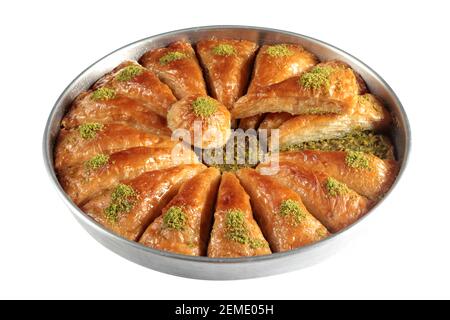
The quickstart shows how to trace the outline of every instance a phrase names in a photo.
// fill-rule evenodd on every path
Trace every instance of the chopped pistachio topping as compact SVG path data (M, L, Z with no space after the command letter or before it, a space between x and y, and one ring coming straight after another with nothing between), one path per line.
M105 214L107 219L111 222L118 222L119 214L124 213L128 213L132 209L135 204L137 195L132 187L124 184L119 184L114 190L111 195L111 201L109 206L105 210Z
M252 238L253 239L249 239L249 244L250 248L255 249L264 248L268 247L268 242L262 239Z
M196 243L191 241L192 242L188 242L187 245L190 249L194 249L198 247L197 246Z
M358 96L358 102L363 105L368 106L369 106L378 112L383 112L382 104L381 106L380 103L373 95L369 94L365 94L363 95Z
M224 56L230 56L236 54L236 50L235 49L232 45L228 44L218 44L220 45L216 45L212 50L213 53L217 55Z
M245 223L245 218L243 212L239 210L230 210L226 216L226 228L227 236L229 239L242 244L246 244L248 241L249 233Z
M252 238L246 222L244 214L241 210L233 209L226 212L226 234L227 238L233 241L237 242L241 244L248 245L253 249L263 248L268 246L267 242L264 239Z
M366 95L362 95L358 96L358 101L361 103L367 103L371 102L371 99L369 94L364 94Z
M169 229L181 231L185 228L187 221L187 217L182 208L177 206L171 206L166 212L163 219L163 227Z
M360 169L368 169L369 167L369 159L365 153L356 151L348 151L345 160L346 164L350 167Z
M122 69L116 76L116 80L121 81L121 82L128 81L132 79L137 76L143 72L143 68L139 66L135 65L131 65Z
M330 85L330 80L329 78L333 71L333 68L329 66L316 66L309 71L303 74L302 75L299 80L300 83L304 88L311 89L328 88Z
M293 55L293 53L286 44L276 44L278 45L273 45L268 47L266 51L267 54L273 57L282 57L289 56Z
M288 199L283 201L282 202L280 208L279 213L281 216L286 217L290 216L294 219L296 223L300 223L301 221L305 219L306 215L305 213L298 202L294 200Z
M97 132L103 129L103 125L99 123L87 123L80 125L78 128L79 133L82 138L86 140L95 138L97 134Z
M193 110L195 115L204 118L208 117L212 115L217 111L217 106L218 108L217 102L213 99L209 97L197 97L192 103Z
M101 101L112 99L114 98L116 94L114 89L103 87L101 87L93 92L91 96L91 99L96 100L103 100Z
M166 54L159 59L159 61L161 65L165 65L174 61L179 60L186 58L187 58L187 55L185 53L177 51L173 51Z
M348 193L349 191L348 187L343 183L342 183L331 177L328 177L325 183L325 186L327 191L329 195L334 197L337 196L343 195Z
M223 147L209 150L204 150L204 159L209 159L207 152L211 152L211 157L215 157L218 153L220 155L217 160L217 162L208 162L208 165L218 168L222 172L234 172L242 168L255 167L259 162L259 160L263 151L259 143L254 143L249 139L257 139L254 137L245 137L241 139L236 135L228 140L227 144ZM230 154L227 154L227 150L231 150Z
M295 144L288 144L281 147L281 151L313 150L330 151L357 151L372 154L382 159L388 159L393 157L392 150L392 145L387 137L375 133L370 131L360 131L356 130L340 138L317 140L319 141L311 141Z
M98 154L89 160L85 162L85 168L88 170L95 170L107 164L109 160L109 156L104 154Z
M328 234L327 230L326 229L322 227L323 228L318 228L316 231L316 233L317 237L322 238L326 237Z

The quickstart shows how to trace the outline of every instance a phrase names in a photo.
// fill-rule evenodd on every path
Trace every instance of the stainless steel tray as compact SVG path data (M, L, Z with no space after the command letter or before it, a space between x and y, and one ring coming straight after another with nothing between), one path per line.
M334 253L346 240L350 239L357 227L365 221L365 217L348 228L316 244L283 253L278 253L267 256L227 259L186 256L152 249L118 236L105 229L82 212L65 193L58 182L53 165L53 152L54 144L61 120L72 101L78 94L87 89L100 77L126 59L137 59L149 49L165 46L174 41L183 39L194 42L200 39L214 37L252 40L260 44L289 42L300 44L323 60L340 59L352 66L365 80L371 92L383 99L396 120L392 135L396 150L396 154L401 166L397 181L400 179L406 165L410 147L410 132L408 120L400 101L386 82L372 69L351 55L331 45L309 37L290 32L265 28L241 26L206 26L174 31L143 39L125 46L111 53L94 63L74 79L61 94L50 113L43 137L43 150L45 164L51 179L61 197L79 222L89 234L106 247L129 260L155 270L179 276L202 279L221 280L251 278L286 272L312 265ZM390 210L382 206L382 200L369 214L382 210ZM395 189L395 183L391 190Z

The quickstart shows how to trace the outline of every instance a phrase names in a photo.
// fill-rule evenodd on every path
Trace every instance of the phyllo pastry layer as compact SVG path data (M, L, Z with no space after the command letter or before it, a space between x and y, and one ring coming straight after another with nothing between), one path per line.
M358 194L349 188L343 183L321 172L305 169L297 165L293 162L279 162L279 170L274 177L277 181L297 192L302 199L305 206L311 214L315 216L320 222L326 226L329 231L334 233L339 231L353 223L369 211L373 203L365 197ZM257 169L260 173L265 165L261 165Z
M307 210L298 194L290 188L286 187L278 182L272 177L263 175L252 169L246 168L238 171L237 175L246 192L250 195L252 207L257 221L273 252L281 252L308 245L321 240L329 235L328 230Z
M212 39L208 40L202 40L197 43L196 48L200 61L204 68L211 95L230 109L236 100L240 97L245 94L251 71L251 68L257 46L254 42L243 40Z
M152 72L133 61L125 61L112 71L101 78L95 83L92 89L97 91L97 99L107 99L117 94L124 95L141 101L151 110L161 116L165 117L169 106L177 100L171 90L167 85L160 81L158 77Z
M110 230L130 240L137 241L149 224L157 217L161 214L161 210L178 191L181 184L206 168L201 164L193 164L191 165L182 165L165 169L146 172L134 179L123 181L111 189L106 190L100 195L94 198L85 204L81 209L95 220Z
M211 225L212 217L212 212L215 201L215 197L220 180L220 172L214 168L208 168L184 183L181 187L179 192L164 208L161 216L156 219L147 229L144 233L139 242L143 245L157 249L188 255L199 256L206 255L207 248Z
M159 78L171 88L175 96L179 99L192 95L207 95L206 87L202 72L194 51L190 43L183 41L179 41L173 43L166 47L150 50L141 57L140 62L143 66L154 72Z
M260 229L253 217L252 210L249 197L234 174L225 172L222 176L221 182L218 193L216 207L214 217L214 224L211 233L211 238L209 243L208 252L208 257L237 257L262 255L271 253L268 243L264 238Z

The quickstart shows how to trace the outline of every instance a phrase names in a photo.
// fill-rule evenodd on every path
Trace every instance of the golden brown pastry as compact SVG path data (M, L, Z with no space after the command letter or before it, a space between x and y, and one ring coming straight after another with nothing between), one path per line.
M347 110L342 114L336 115L303 115L297 116L285 122L279 127L280 143L281 146L286 145L326 139L337 138L341 137L354 131L373 130L382 131L387 129L393 121L389 113L378 99L369 93L364 95L359 96L355 107Z
M169 45L168 47L151 50L143 55L140 60L141 64L152 71L165 83L171 88L175 96L179 99L192 95L207 95L206 87L202 72L192 46L188 42L182 41L178 41Z
M291 115L290 113L282 112L278 113L269 113L265 115L263 120L259 126L258 130L264 129L268 131L268 135L272 129L277 129L282 125L296 116Z
M244 118L263 113L270 112L287 112L291 114L304 114L341 113L355 105L360 88L355 73L349 68L332 61L330 62L322 63L314 67L298 76L290 78L282 82L261 89L254 93L250 93L238 100L231 111L234 118Z
M261 47L255 60L252 79L248 89L247 93L254 93L263 88L283 81L300 74L318 63L318 59L311 53L307 51L299 45L293 44L276 44L274 45L265 45ZM257 129L263 118L262 113L248 118L241 119L240 126L243 130L252 129Z
M154 219L160 215L162 209L178 191L181 184L206 168L201 164L192 164L190 165L182 165L166 169L152 171L144 173L134 179L127 181L123 181L114 187L113 189L107 190L100 195L87 202L81 209L99 223L119 235L130 240L137 241L147 227Z
M257 46L254 42L243 40L212 39L208 40L202 40L197 43L196 48L201 63L205 70L211 95L223 104L230 110L235 101L245 93L251 70L251 66L253 61Z
M256 219L265 237L268 241L273 252L281 252L304 246L319 241L329 235L328 231L318 220L311 215L305 207L299 195L294 191L275 181L273 177L262 175L253 169L246 168L238 171L237 175L244 188L250 196L252 205Z
M139 242L143 245L157 249L164 250L187 255L199 256L206 255L206 252L210 230L212 217L212 211L218 186L220 179L220 171L214 168L208 168L183 184L177 194L162 211L162 215L155 220L147 229L144 233Z
M365 82L359 73L358 73L352 69L350 65L345 62L338 60L329 60L331 61L323 62L327 65L334 68L348 69L352 70L353 73L356 79L357 85L357 94L359 95L363 95L369 92Z
M161 116L165 117L169 106L176 101L176 99L169 87L160 81L157 76L134 61L125 61L117 67L111 72L105 75L94 84L93 88L96 92L94 97L99 100L106 100L111 98L118 94L124 95L141 101L152 111Z
M358 194L349 188L343 183L320 172L302 168L294 163L286 161L279 163L279 171L274 177L281 183L295 191L300 195L306 208L314 216L332 232L335 233L350 225L367 213L373 203L365 197ZM260 173L265 164L261 164L256 170Z
M285 112L278 112L276 113L269 113L265 116L263 121L259 124L259 129L268 129L268 134L270 135L270 129L276 129L282 125L285 122L295 117L295 116ZM364 81L360 75L354 72L358 85L359 91L358 89L358 94L361 95L360 98L368 92L366 85ZM334 61L330 61L329 64L332 65L344 67L350 67L345 63L336 60ZM248 119L249 124L256 121L251 119L260 117L260 115L256 115L251 117L242 119L241 122ZM372 96L368 96L368 100L377 99ZM383 108L381 104L378 101L374 103L379 105ZM247 121L244 121L243 124L244 128L247 123ZM303 116L308 117L308 114ZM352 111L350 108L348 112Z
M299 45L295 44L276 44L274 45L263 45L259 51L255 61L255 63L252 80L249 86L248 93L256 92L260 89L283 81L292 77L300 74L318 63L318 59L311 53L307 51Z
M157 134L162 135L170 135L171 132L167 125L166 119L150 110L142 101L118 94L114 94L110 98L96 99L96 91L89 91L79 95L69 111L62 121L62 126L66 129L76 128L84 123L98 123L102 124L115 123L126 123L131 126Z
M329 152L308 150L306 151L301 151L283 152L273 155L273 157L278 157L280 162L287 161L294 161L297 165L307 169L322 172L343 183L358 193L367 197L373 200L377 200L387 192L395 180L398 172L398 165L396 161L392 160L383 160L373 155L353 151L347 152L335 151L337 152Z
M243 129L245 132L245 130L254 129L256 130L259 126L262 120L263 120L263 116L261 115L256 115L254 116L248 117L240 119L239 122L239 128Z
M178 150L178 153L174 153L174 147L151 148L145 147L138 147L121 151L110 155L98 154L86 162L72 167L62 169L58 173L60 182L65 191L77 205L81 205L105 189L110 189L121 181L134 178L147 171L168 168L180 164L181 157L188 155L190 159L185 159L184 163L199 163L196 155L190 150Z
M168 136L161 136L147 132L125 124L115 123L106 124L96 123L84 123L76 128L67 130L61 128L57 141L55 149L55 166L58 170L62 168L79 164L88 160L98 154L108 154L134 147L147 146L145 147L156 146L172 146L175 144Z
M210 97L206 96L195 95L184 98L171 106L168 113L167 119L169 128L174 131L178 129L183 129L190 133L190 143L197 147L205 149L221 147L226 143L231 134L230 125L230 114L227 108L220 102ZM198 132L201 134L197 134L197 139L195 133Z
M267 242L264 238L260 229L253 217L249 197L234 174L225 172L222 177L219 189L214 217L214 223L208 249L208 256L220 258L223 257L233 257L252 256L270 254L271 251Z

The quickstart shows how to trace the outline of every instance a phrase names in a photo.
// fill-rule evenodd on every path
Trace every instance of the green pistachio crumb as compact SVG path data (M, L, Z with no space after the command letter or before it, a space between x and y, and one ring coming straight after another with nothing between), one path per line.
M88 170L95 170L106 165L107 164L109 160L109 156L104 154L99 154L93 157L89 160L85 162L85 168Z
M370 94L366 94L358 96L358 102L363 105L365 106L369 106L377 112L381 113L382 111L383 113L383 108L380 104L380 103L377 99L377 98Z
M348 187L343 183L342 183L331 177L328 177L325 183L325 187L329 195L333 197L343 195L348 193L349 191Z
M105 87L101 87L93 92L91 96L91 99L94 100L100 100L104 101L106 100L113 99L114 98L116 94L114 89L109 88Z
M365 153L356 151L348 151L345 160L346 164L350 167L360 169L369 169L369 159Z
M255 249L264 248L268 247L268 245L267 241L260 239L253 238L255 239L249 239L249 244L250 248Z
M235 49L232 45L228 44L218 44L220 45L216 45L212 50L213 53L217 55L224 56L229 56L237 54Z
M282 57L289 56L293 55L293 53L286 44L276 44L278 45L273 45L268 47L266 51L266 53L272 57Z
M210 166L218 168L222 172L235 172L238 170L243 168L254 167L258 164L260 156L263 152L260 144L252 144L250 140L252 137L245 137L244 139L240 139L236 136L229 139L227 143L224 147L211 150L213 156L221 151L222 157L218 159L219 163L209 163ZM231 154L227 156L227 150L232 150ZM204 151L205 153L210 151Z
M212 115L217 111L217 106L218 108L217 102L213 99L209 97L197 97L192 103L193 110L195 115L204 118L208 117Z
M197 248L197 247L196 243L195 243L191 241L192 242L188 242L187 246L191 249L193 249Z
M316 233L317 237L321 238L325 238L328 234L327 230L324 228L318 228L316 231Z
M140 66L135 65L131 65L122 69L116 76L116 80L122 82L128 81L134 78L143 72L143 68Z
M288 199L283 201L282 202L280 206L279 213L279 214L284 217L289 217L287 216L294 218L295 222L299 223L306 218L306 214L305 213L298 202L294 200Z
M388 159L393 157L392 152L392 146L388 138L370 131L360 131L356 130L340 138L326 139L315 141L311 141L295 144L289 144L281 146L281 151L315 150L326 151L357 151L372 154L382 159Z
M115 223L117 222L121 213L128 213L134 206L136 202L136 197L137 197L136 193L132 187L124 184L119 184L114 190L111 195L111 201L109 206L105 210L105 215L108 221Z
M103 125L99 123L87 123L80 125L78 128L79 133L82 138L86 140L95 138L97 134L97 132L103 129Z
M248 241L249 233L245 223L245 218L243 212L239 210L230 210L226 216L226 222L227 236L229 239L242 244L246 244Z
M162 65L166 65L174 61L175 61L187 58L187 56L185 53L177 51L173 51L166 54L159 59L160 64Z
M225 222L226 226L226 234L227 238L233 241L244 245L248 245L251 249L255 249L267 247L268 245L264 239L252 238L246 222L244 213L240 210L236 209L230 209L226 214Z
M163 227L169 229L180 231L184 230L185 227L187 222L187 217L182 208L177 206L171 206L166 212L163 219Z
M333 71L333 68L329 66L316 66L309 71L301 75L299 81L301 85L305 88L310 89L329 88L330 84L330 80L329 78Z
M358 96L358 101L361 103L369 103L371 100L369 94L364 94L366 95L362 95Z

